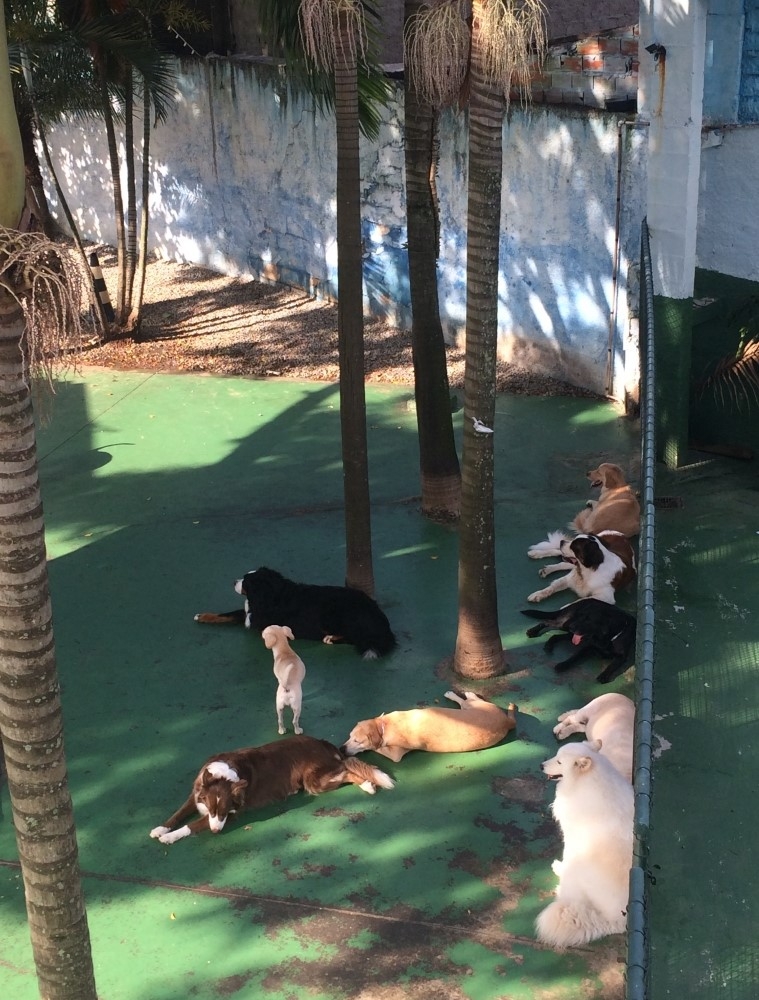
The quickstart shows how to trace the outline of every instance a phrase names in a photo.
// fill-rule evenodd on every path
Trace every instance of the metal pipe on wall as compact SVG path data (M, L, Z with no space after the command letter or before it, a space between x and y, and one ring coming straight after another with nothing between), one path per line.
M620 120L617 125L617 166L615 216L611 300L609 320L609 334L607 348L607 356L605 382L606 395L611 397L613 389L613 359L614 337L616 332L620 235L621 200L622 192L622 137L624 128L642 128L649 127L650 121L636 118Z

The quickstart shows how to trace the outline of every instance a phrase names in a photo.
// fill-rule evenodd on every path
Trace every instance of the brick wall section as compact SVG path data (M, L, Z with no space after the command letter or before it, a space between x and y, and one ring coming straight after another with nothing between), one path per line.
M547 58L541 69L536 67L532 88L532 101L536 104L568 104L604 110L610 101L637 98L638 53L637 0L553 0L548 3L547 24L549 39L562 39L550 45ZM256 7L254 0L229 0L235 38L234 52L252 55L277 55L265 49L258 34ZM374 0L383 21L380 60L386 64L397 65L403 62L403 0ZM759 0L748 0L749 4L758 4Z
M638 74L638 25L634 24L589 37L567 41L549 47L547 57L541 66L536 66L532 82L532 104L569 104L604 110L610 101L635 100L637 96ZM518 94L514 93L511 98L518 99Z

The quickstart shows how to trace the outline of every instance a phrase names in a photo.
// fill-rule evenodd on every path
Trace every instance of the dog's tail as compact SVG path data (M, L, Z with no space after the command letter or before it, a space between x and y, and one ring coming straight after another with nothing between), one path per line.
M579 946L611 934L624 933L626 925L626 916L621 910L618 919L611 920L586 901L582 902L557 899L540 913L536 922L536 931L538 939L549 946L560 949Z
M526 616L542 620L551 619L556 618L556 611L541 610L534 608L527 609L521 609L521 613Z
M355 647L365 660L372 660L389 654L397 646L397 640L387 623L385 627L376 627L355 642Z
M549 533L545 541L532 545L528 550L528 556L533 559L539 559L547 557L561 556L560 545L562 541L568 541L569 537L561 531L555 531Z
M394 780L379 768L369 765L355 757L346 757L342 763L347 773L347 780L351 783L357 784L372 795L378 786L390 790L395 786Z

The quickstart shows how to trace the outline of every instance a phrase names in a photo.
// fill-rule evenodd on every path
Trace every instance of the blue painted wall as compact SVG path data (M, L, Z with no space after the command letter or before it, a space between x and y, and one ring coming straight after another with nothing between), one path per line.
M315 295L336 294L335 191L335 132L333 120L314 111L308 100L292 101L278 70L220 60L181 63L177 99L169 122L155 129L151 151L151 243L161 255L233 274L247 274L302 286ZM620 167L620 260L613 341L617 381L622 377L629 327L627 273L637 260L645 176L646 135L623 130L621 165L618 159L617 117L606 113L543 107L526 112L514 110L504 128L504 182L502 215L499 344L501 355L602 392L609 341L618 163ZM362 144L364 266L367 309L405 327L410 323L406 258L402 101L400 88L385 116L378 144ZM466 118L448 113L441 119L439 185L441 212L440 298L443 322L450 339L463 334L465 311L467 184ZM73 121L53 134L63 176L84 232L94 239L114 242L107 155L100 128Z
M741 67L741 75L739 105L739 120L743 122L759 122L759 0L745 0L745 18Z

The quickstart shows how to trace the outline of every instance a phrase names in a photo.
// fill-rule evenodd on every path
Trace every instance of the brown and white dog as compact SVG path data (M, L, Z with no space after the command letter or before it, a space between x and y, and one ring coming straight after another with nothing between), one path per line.
M561 714L553 731L558 740L563 740L572 734L584 733L588 742L600 741L600 751L628 781L632 782L635 705L631 699L619 693L607 693L597 697L582 707Z
M571 522L570 527L577 532L594 533L610 529L617 530L627 537L634 537L640 533L640 505L633 489L627 484L622 469L617 465L610 463L601 463L597 469L588 471L587 476L592 487L600 487L601 491L598 500L590 500Z
M398 763L409 750L424 750L434 752L463 752L488 748L496 744L510 731L516 727L516 707L512 702L506 711L472 692L457 693L449 690L444 696L460 705L460 709L432 707L393 712L357 723L341 750L349 755L371 750Z
M293 714L293 729L296 734L301 734L303 731L299 724L302 704L302 683L306 672L304 662L291 648L288 641L295 639L289 626L269 625L261 632L266 648L273 650L273 670L278 682L276 697L276 708L279 734L283 735L286 731L283 718L284 707L290 707Z
M394 788L394 781L380 769L346 757L330 742L305 735L297 735L261 746L220 753L208 759L200 769L187 800L164 824L151 830L149 835L164 844L170 844L208 829L213 833L219 833L230 816L240 811L268 805L303 790L314 795L334 789L346 783L356 784L369 794L374 794L377 787ZM186 822L193 814L200 814L192 822Z
M582 533L571 539L559 532L550 533L547 544L562 557L562 562L542 567L538 573L541 578L563 570L570 570L566 575L555 580L548 586L529 595L527 601L539 602L558 592L569 589L582 598L592 597L614 605L616 591L632 582L636 574L634 551L629 541L620 531L606 530L595 534Z

